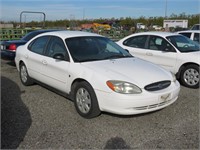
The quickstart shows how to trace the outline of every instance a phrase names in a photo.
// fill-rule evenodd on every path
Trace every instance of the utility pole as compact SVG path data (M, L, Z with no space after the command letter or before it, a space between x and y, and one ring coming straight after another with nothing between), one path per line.
M167 19L167 0L166 0L165 7L165 19Z
M85 18L85 9L83 7L83 21Z

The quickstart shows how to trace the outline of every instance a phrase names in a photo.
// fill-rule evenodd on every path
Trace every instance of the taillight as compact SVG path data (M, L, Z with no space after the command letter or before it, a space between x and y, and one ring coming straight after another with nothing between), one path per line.
M10 44L8 49L12 51L15 51L17 47L16 44Z

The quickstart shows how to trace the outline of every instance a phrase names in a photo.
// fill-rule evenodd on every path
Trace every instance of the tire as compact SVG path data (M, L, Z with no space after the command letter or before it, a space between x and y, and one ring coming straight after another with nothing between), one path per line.
M181 72L181 83L185 86L191 88L199 88L199 66L195 65L189 65L185 67L184 67Z
M31 79L29 75L26 67L24 63L20 64L20 70L19 75L20 73L20 79L23 85L28 86L33 84L33 80Z
M90 84L84 81L80 82L75 85L74 92L73 92L74 94L73 99L74 99L74 103L76 110L79 114L81 116L85 118L90 119L98 116L99 114L100 116L101 111L100 111L98 103L95 92L94 91Z

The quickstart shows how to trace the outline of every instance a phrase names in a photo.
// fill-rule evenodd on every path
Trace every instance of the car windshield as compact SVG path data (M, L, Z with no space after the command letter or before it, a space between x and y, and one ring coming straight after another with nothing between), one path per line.
M181 52L189 52L200 51L200 46L199 44L184 36L180 35L181 36L177 35L175 36L171 36L165 37Z
M70 53L74 61L75 62L79 62L96 61L110 59L117 59L121 58L134 57L115 43L107 38L103 37L96 37L86 36L84 37L77 37L69 38L65 40Z

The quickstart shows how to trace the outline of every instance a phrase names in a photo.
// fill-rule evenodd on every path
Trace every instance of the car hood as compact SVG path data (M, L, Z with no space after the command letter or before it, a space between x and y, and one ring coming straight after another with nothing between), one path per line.
M107 80L119 80L129 82L134 84L142 88L147 85L153 83L165 80L172 80L172 75L167 71L158 66L146 61L142 60L138 58L125 58L121 59L116 59L100 61L83 63L81 64L88 68L92 70L96 73L102 75L102 79L105 76Z

